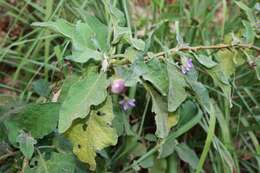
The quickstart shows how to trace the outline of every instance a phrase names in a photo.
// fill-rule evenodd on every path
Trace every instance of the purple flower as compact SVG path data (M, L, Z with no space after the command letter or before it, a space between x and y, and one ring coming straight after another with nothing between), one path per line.
M190 71L193 67L192 59L190 58L185 58L184 60L183 58L181 69L183 74L185 74Z
M113 81L111 85L111 89L112 93L117 94L123 93L125 90L125 83L123 79L117 79Z
M124 98L124 99L119 102L119 103L122 107L124 111L128 111L127 110L132 108L136 106L135 103L135 99Z

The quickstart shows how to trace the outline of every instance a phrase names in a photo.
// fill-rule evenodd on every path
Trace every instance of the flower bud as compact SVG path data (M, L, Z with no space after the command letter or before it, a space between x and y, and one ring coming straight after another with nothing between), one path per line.
M120 94L124 92L125 90L125 83L123 79L117 79L113 81L111 85L111 92L115 94Z

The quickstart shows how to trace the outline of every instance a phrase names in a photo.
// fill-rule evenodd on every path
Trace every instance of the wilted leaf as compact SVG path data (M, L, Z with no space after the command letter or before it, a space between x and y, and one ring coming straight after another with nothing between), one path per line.
M66 135L73 145L73 151L81 161L89 164L91 170L95 170L96 166L96 162L95 159L96 155L96 151L100 151L104 148L117 143L117 135L116 130L110 127L114 116L112 110L112 104L110 98L108 98L104 106L98 110L92 111L90 114L89 118L86 123L81 122L74 125L66 132Z
M106 78L106 74L102 72L100 74L93 72L88 75L83 79L78 81L73 85L70 88L66 98L61 106L61 108L59 116L59 132L62 133L66 131L70 126L75 119L79 118L83 118L87 116L90 111L90 107L93 105L98 105L104 101L107 95L108 80Z

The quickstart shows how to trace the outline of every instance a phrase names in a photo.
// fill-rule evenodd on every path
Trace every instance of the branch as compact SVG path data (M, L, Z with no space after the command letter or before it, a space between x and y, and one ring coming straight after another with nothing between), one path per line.
M17 152L10 152L1 156L0 157L0 162L4 161L4 160L17 154Z
M233 48L240 48L256 50L256 51L260 52L260 47L255 46L250 44L237 44L233 45L227 44L220 44L218 45L214 45L202 46L188 47L190 46L182 47L176 47L169 50L170 53L174 53L178 51L196 51L210 49L216 49ZM160 53L155 54L156 57L165 55L168 52L158 52Z

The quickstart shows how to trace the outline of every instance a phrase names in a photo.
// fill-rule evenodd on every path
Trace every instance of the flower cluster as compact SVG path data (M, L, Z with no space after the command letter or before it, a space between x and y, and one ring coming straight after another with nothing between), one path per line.
M112 82L111 87L111 92L115 94L123 94L126 90L125 81L122 79L116 79ZM126 111L136 106L135 103L135 99L129 99L128 97L124 96L124 99L119 102L119 103L122 107L124 111Z

